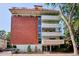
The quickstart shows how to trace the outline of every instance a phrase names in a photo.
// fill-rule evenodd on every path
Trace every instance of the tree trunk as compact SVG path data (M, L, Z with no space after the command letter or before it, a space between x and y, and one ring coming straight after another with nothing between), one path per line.
M70 35L73 46L74 51L74 55L75 55L79 54L77 52L77 48L76 43L74 39L74 35L72 31L71 25L67 22L67 20L62 13L61 9L60 11L60 15L63 20L66 24L68 28Z

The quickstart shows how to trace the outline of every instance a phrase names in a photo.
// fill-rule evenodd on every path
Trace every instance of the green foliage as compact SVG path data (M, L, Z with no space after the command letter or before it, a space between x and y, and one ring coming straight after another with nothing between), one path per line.
M13 45L13 48L17 48L16 45Z
M79 17L79 4L75 3L67 3L69 4L65 3L67 4L62 4L62 8L61 6L63 12L65 15L66 16L70 16L70 13L71 15L71 19L79 19L78 15ZM73 7L74 4L74 9ZM71 10L73 9L73 11ZM71 12L72 11L72 13L69 12Z
M79 19L79 3L46 3L46 5L53 8L61 8L62 11L64 16L67 18L70 16L71 13L71 19ZM50 6L50 5L52 5ZM73 6L74 5L74 7ZM72 9L73 9L73 10ZM71 11L72 11L72 12Z
M54 8L59 5L56 3L46 3L44 4L50 7Z
M74 32L75 40L78 45L79 43L79 26Z
M73 45L71 40L70 39L66 39L65 42L65 44L64 44L66 48L67 52L68 52L71 51L69 52L73 51Z
M77 30L79 26L79 19L75 19L71 21L73 22L72 23L74 30Z
M0 30L0 39L5 39L5 37L6 31L4 30Z
M19 49L16 49L15 53L19 53Z
M6 36L6 40L9 41L10 41L10 32L7 32Z
M71 46L65 45L67 44L62 44L62 46L61 44L59 48L59 46L54 46L53 49L54 52L65 52L66 53L73 52L73 47Z
M74 52L77 52L77 51L75 51L76 48L75 47L76 47L76 44L74 43L75 42L75 39L78 39L79 40L79 34L78 33L79 32L79 29L78 28L79 28L78 24L79 24L79 22L77 21L74 24L75 24L75 28L73 29L74 26L72 22L72 20L77 19L79 20L79 3L63 3L63 4L61 3L61 4L53 4L54 6L51 6L54 7L55 6L58 7L60 9L60 12L62 14L63 17L62 18L64 20L68 28L68 29L66 28L66 32L65 33L67 36L66 37L68 36L69 37L69 33L71 31L72 32L71 35L74 35L75 39L73 38L74 40L73 40L74 41L73 44L74 44ZM70 41L66 41L66 44L65 44L67 48L68 49L71 51L71 49L73 49L72 47L73 45L72 44L70 44ZM69 28L70 27L71 30L68 30ZM74 29L77 28L75 31ZM67 24L68 24L68 25ZM69 27L68 26L69 26ZM74 34L73 34L74 33ZM71 38L72 39L72 38ZM77 42L77 41L76 42Z
M64 34L65 34L65 38L70 37L69 31L65 29Z
M12 47L8 41L7 44L7 48L12 48Z
M27 52L30 53L32 52L31 46L29 45L27 49Z
M10 32L7 32L6 35L7 44L7 48L12 48L12 46L10 44Z
M35 48L35 52L38 52L38 49L36 45Z
M67 5L66 3L61 5L63 6L61 7L64 14L69 15L72 9L73 5L72 3L68 3Z

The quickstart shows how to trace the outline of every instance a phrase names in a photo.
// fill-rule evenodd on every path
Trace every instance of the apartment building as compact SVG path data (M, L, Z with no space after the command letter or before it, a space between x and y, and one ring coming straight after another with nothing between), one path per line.
M23 52L26 51L27 53L27 49L30 44L32 51L36 50L35 49L36 46L38 50L43 51L52 51L53 48L51 47L55 45L59 46L60 44L64 44L64 40L62 38L62 41L60 37L63 36L63 33L61 32L65 30L63 30L63 26L62 27L60 23L59 23L61 19L59 12L60 11L55 10L45 9L43 9L43 7L38 5L34 5L34 8L32 9L24 8L20 8L14 7L10 9L9 9L12 15L11 18L11 36L10 41L11 45L16 45L19 50ZM60 31L61 29L62 29L62 31Z

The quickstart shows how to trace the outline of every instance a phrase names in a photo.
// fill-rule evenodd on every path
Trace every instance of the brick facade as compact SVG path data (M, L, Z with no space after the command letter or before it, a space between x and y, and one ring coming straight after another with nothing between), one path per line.
M10 40L11 44L38 44L38 17L28 16L12 16L11 23L11 42Z

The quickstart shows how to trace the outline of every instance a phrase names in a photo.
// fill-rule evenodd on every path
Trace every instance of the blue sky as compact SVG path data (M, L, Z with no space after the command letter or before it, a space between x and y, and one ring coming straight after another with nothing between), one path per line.
M0 30L6 30L4 31L10 32L11 28L11 14L9 10L10 8L15 7L20 7L33 8L34 5L42 5L44 9L45 8L49 8L44 4L39 3L41 4L36 3L11 3L13 4L9 3L0 3Z

